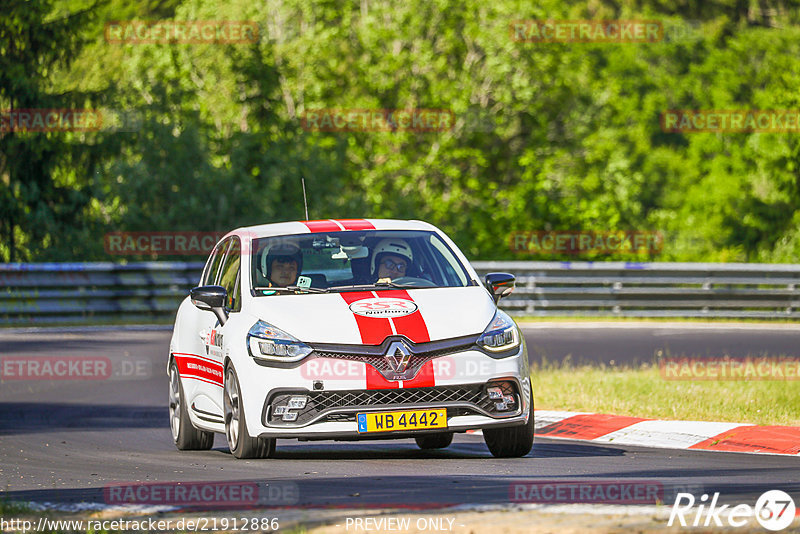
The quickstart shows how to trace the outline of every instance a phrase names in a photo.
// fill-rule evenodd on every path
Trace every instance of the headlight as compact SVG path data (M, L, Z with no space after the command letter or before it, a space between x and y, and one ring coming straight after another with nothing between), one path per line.
M498 309L493 319L478 339L477 344L487 350L493 352L501 352L513 349L520 345L520 334L518 329L511 317L501 310Z
M312 348L280 329L266 322L260 320L250 328L247 337L247 342L249 350L251 356L257 359L286 362L298 361L312 352Z

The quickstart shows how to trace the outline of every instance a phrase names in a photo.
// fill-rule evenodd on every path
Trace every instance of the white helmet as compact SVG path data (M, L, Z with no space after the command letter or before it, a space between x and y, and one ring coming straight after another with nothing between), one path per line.
M301 249L296 245L292 243L278 243L263 252L261 258L261 270L262 274L265 278L270 279L273 260L278 259L285 260L293 260L297 262L298 269L297 270L298 274L302 272L303 260Z
M410 247L403 239L387 238L380 241L373 250L371 261L371 270L374 274L377 270L377 265L376 263L378 255L384 253L388 253L400 256L406 258L410 264L413 260L413 255Z

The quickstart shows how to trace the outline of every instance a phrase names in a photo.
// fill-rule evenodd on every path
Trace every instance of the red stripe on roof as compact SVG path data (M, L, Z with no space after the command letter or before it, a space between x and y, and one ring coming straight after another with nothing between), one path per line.
M340 231L341 229L336 223L330 220L314 220L312 221L302 221L308 228L312 232L319 232Z
M535 432L536 435L591 440L648 419L633 417L596 414L573 416L547 426Z
M692 449L711 450L737 452L759 452L796 455L800 452L800 428L787 426L740 426L732 429L688 447Z
M340 224L347 230L374 230L375 228L373 224L364 219L337 219L336 221Z

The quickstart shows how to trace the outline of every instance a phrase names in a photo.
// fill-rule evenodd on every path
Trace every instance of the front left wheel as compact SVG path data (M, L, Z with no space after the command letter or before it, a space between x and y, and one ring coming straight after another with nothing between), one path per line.
M534 439L534 414L533 397L531 393L530 400L528 418L527 424L511 427L493 429L489 428L483 429L484 440L492 455L499 458L522 457L528 454L532 450Z
M276 440L272 438L268 439L264 438L252 437L248 434L241 394L241 390L237 375L232 365L229 364L226 369L224 383L223 401L224 407L224 416L226 435L231 453L235 457L241 459L267 458L273 455L276 447Z
M196 429L191 423L187 410L184 393L176 363L173 361L170 366L169 410L171 431L174 443L179 450L209 450L213 447L214 433Z

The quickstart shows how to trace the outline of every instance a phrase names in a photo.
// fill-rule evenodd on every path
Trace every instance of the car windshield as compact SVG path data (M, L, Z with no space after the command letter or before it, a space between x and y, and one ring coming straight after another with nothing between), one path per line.
M256 296L286 293L310 293L355 291L374 287L398 288L462 287L474 284L466 270L448 245L436 233L427 231L370 230L360 231L322 232L255 239L253 243L252 268L252 283Z

